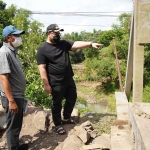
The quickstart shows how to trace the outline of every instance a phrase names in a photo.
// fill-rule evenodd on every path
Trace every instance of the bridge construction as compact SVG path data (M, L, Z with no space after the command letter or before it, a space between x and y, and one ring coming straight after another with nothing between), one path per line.
M150 150L150 141L149 143L150 137L150 103L142 103L143 93L143 81L144 59L144 44L150 44L150 0L134 0L132 17L131 22L130 38L128 52L128 57L126 74L125 87L123 92L115 92L116 101L117 117L116 123L111 126L111 150ZM131 86L132 88L132 99L130 103L129 101L131 93Z

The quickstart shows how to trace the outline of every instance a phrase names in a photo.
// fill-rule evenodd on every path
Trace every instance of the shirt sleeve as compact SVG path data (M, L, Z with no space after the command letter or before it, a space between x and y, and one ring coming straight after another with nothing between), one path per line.
M42 64L46 64L46 59L44 54L42 53L40 48L39 48L36 55L36 60L38 65Z
M64 41L66 42L67 48L69 50L71 50L72 46L73 46L74 42L68 40Z
M1 53L0 56L0 74L2 74L11 73L10 64L9 58L9 54L5 53Z

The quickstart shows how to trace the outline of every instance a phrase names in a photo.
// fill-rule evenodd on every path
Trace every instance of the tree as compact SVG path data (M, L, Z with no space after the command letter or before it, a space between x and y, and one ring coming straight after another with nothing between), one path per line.
M2 29L6 26L11 24L12 25L21 30L25 30L25 34L23 35L22 36L23 44L18 50L18 56L22 64L23 69L26 77L27 85L25 96L31 100L32 101L36 102L37 105L45 106L46 107L50 107L51 103L51 99L43 90L43 85L41 81L37 66L35 57L38 47L44 42L46 38L46 34L42 31L43 24L40 23L36 21L31 18L31 11L21 8L17 9L17 7L13 5L12 5L7 9L5 8L6 4L1 1L0 2L0 16L1 14L0 23L0 31L2 34ZM1 38L1 43L2 41L2 36Z
M6 3L5 3L1 0L0 1L0 17L1 15L0 20L0 47L2 44L3 39L2 36L2 29L6 26L11 24L11 22L12 18L15 16L15 12L16 8L13 4L10 8L9 6L9 9L6 9Z

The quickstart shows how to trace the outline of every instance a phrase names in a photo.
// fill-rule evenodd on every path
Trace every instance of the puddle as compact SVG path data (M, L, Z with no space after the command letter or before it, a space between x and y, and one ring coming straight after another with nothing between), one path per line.
M75 107L76 108L88 108L93 112L99 113L100 112L106 112L107 110L107 106L106 106L99 104L85 104L77 103Z

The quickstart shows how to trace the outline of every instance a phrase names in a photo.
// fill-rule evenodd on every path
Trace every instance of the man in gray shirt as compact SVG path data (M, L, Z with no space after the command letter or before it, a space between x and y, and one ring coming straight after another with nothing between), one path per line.
M6 121L7 125L6 134L8 149L11 150L26 150L28 149L28 145L24 144L19 146L19 135L22 127L23 115L24 94L26 85L24 74L19 60L18 59L16 55L17 53L17 49L22 43L21 34L25 34L25 31L16 29L14 26L10 25L4 28L2 34L4 40L3 45L0 49L0 88L2 105L5 109L6 115Z

